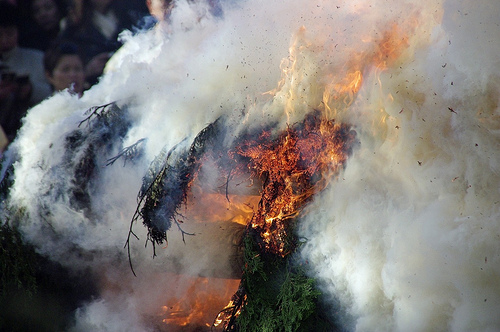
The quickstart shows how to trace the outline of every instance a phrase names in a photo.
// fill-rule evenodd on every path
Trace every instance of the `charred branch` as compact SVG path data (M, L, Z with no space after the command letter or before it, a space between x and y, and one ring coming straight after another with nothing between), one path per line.
M180 151L180 147L185 141L180 142L169 150L164 149L153 161L147 173L143 179L143 183L138 195L138 205L131 221L128 238L125 245L128 249L130 260L130 238L135 235L132 230L135 222L140 219L148 230L147 241L151 242L153 246L153 256L155 256L155 245L160 245L167 241L167 232L174 222L178 227L184 240L185 235L195 235L183 230L180 224L183 223L182 216L178 211L181 206L186 203L190 188L199 171L204 154L216 144L224 134L219 119L207 126L199 133L186 151Z
M88 126L90 124L92 119L95 118L110 118L114 116L116 112L119 108L117 107L115 102L113 102L106 104L92 107L83 114L88 116L87 117L79 123L78 128L79 127L86 122Z
M118 159L123 158L124 162L124 166L128 160L129 161L130 161L136 158L141 154L142 150L142 146L141 146L146 140L147 139L144 138L140 139L135 143L129 146L124 148L115 156L107 160L106 166L109 166L115 163Z
M87 214L92 213L91 200L92 184L97 182L100 173L98 165L103 163L102 158L106 156L120 144L130 125L127 112L121 109L114 103L94 107L88 110L86 114L90 114L86 119L80 123L79 127L67 134L62 142L65 152L60 163L52 167L50 172L45 174L47 182L52 184L44 195L48 197L52 196L58 199L67 199L73 209L83 212ZM87 120L87 126L80 128L81 124ZM41 206L42 212L46 210L45 206Z
M250 223L252 227L260 234L259 242L264 250L270 251L284 255L294 251L295 245L288 240L288 223L292 223L314 194L324 189L329 181L343 166L351 150L355 135L348 125L340 125L331 120L325 119L315 110L305 117L304 121L290 126L276 138L272 140L270 132L264 132L256 139L244 141L235 148L232 154L248 158L247 168L252 172L253 176L262 180L261 198L258 208Z

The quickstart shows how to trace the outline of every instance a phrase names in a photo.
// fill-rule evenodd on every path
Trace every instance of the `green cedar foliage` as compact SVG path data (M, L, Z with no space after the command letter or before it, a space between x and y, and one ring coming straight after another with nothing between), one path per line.
M22 241L21 236L17 229L10 226L7 222L3 221L0 227L0 330L17 331L22 331L22 328L16 328L12 322L13 310L26 312L31 304L32 297L37 291L37 285L35 273L34 259L36 255L32 247L25 245Z
M6 222L0 228L0 295L4 295L7 290L12 288L23 289L27 290L30 294L36 290L35 271L34 263L36 255L32 247L24 245L18 230L12 227Z
M318 297L320 293L315 287L315 281L311 278L307 277L302 267L294 265L291 261L291 255L283 257L265 252L259 248L249 231L244 239L245 251L245 261L242 281L246 296L242 311L236 322L239 331L252 332L274 332L281 331L285 332L300 331L332 331L336 329L318 310Z

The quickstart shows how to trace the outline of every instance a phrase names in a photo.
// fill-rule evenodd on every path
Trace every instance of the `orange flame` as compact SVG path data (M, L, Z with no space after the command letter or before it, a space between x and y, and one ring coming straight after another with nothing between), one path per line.
M375 69L378 77L380 73L392 65L401 58L405 50L410 47L409 37L413 32L418 22L415 17L411 17L405 27L395 24L383 34L382 38L372 41L373 47L361 52L353 53L350 57L349 62L345 64L340 72L344 72L344 76L333 75L329 84L325 86L322 98L322 102L327 117L336 117L339 110L343 110L349 107L354 102L356 95L362 87L363 81L363 75L370 70ZM370 40L365 41L370 43Z
M212 326L214 318L219 310L217 308L222 307L230 296L237 288L239 283L239 279L216 279L212 280L208 278L202 277L195 278L191 277L183 277L183 282L189 282L190 286L182 298L172 297L165 305L161 307L162 322L169 326L169 331L179 327L191 327L195 328Z
M271 134L265 131L258 140L248 141L237 147L234 153L249 158L248 166L251 172L264 182L258 209L252 218L250 224L253 229L257 230L267 250L285 256L291 249L286 242L288 221L297 216L302 205L309 200L311 196L325 187L331 174L335 173L343 164L346 160L354 135L346 125L340 125L321 117L317 113L307 117L303 123L289 128L274 141L269 140Z
M231 205L232 212L238 210L246 212L241 214L242 218L233 217L234 221L245 223L259 235L262 247L268 252L284 256L293 250L293 244L287 243L287 235L291 221L300 214L305 203L309 201L314 194L322 190L346 162L354 141L355 135L348 125L336 123L333 119L340 109L344 110L351 106L363 84L364 74L373 68L379 72L385 70L400 58L409 45L409 37L413 28L404 29L394 24L379 41L374 41L372 48L361 53L354 53L337 74L322 73L323 76L329 76L330 81L314 82L319 86L308 89L299 88L301 80L305 79L308 70L301 67L309 65L307 56L302 57L299 53L313 46L303 40L305 28L301 28L296 41L290 49L290 56L282 62L283 76L276 89L267 93L277 96L280 91L284 99L282 105L288 119L299 103L307 104L304 100L315 100L322 103L301 122L287 127L283 133L273 140L272 133L264 130L258 138L245 141L229 152L234 161L243 158L247 160L246 166L254 178L262 180L259 204L249 204L250 199L238 208L236 204ZM215 295L208 292L200 291L194 283L187 296L184 300L176 299L163 308L165 317L164 322L170 325L185 326L194 322L208 326L212 323L206 313L214 307L214 302L230 297L224 294ZM221 195L205 198L209 203L203 211L217 209L227 203ZM227 323L229 309L233 308L234 304L232 299L217 317L214 326ZM319 95L310 98L299 96L302 92ZM206 284L206 280L201 278L195 282L199 285ZM214 212L209 214L219 219L221 215ZM230 202L237 201L236 197L232 197ZM308 111L313 108L308 104Z

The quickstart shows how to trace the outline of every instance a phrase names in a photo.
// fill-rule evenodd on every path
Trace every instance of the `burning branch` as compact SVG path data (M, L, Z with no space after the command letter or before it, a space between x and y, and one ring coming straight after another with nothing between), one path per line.
M301 123L290 126L275 140L269 140L269 133L265 132L256 140L244 142L231 153L249 158L248 169L257 177L261 178L263 182L258 210L254 215L250 223L251 227L259 233L265 250L284 256L294 250L294 244L287 242L287 223L292 220L300 213L301 209L311 198L314 194L322 190L327 185L329 178L341 168L347 159L354 136L354 132L346 125L337 125L334 121L321 118L319 112L313 112Z

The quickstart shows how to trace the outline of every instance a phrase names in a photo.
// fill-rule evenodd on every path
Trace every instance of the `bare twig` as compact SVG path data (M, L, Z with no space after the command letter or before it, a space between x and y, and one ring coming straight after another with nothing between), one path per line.
M87 122L88 125L93 117L98 117L102 115L103 112L105 112L106 108L111 105L114 105L115 103L116 102L112 102L107 104L92 107L85 112L86 115L89 114L88 117L81 121L78 126L79 127L85 122ZM100 113L98 112L101 111Z
M195 236L195 234L193 233L189 233L183 230L181 226L180 227L180 222L174 217L173 219L182 235L182 239L184 244L185 242L185 235Z
M138 146L145 141L146 141L146 138L142 138L135 143L129 146L124 148L120 151L118 155L107 160L107 164L104 166L109 166L113 164L120 158L124 155L124 162L125 164L127 160L134 158L132 157L137 154Z

